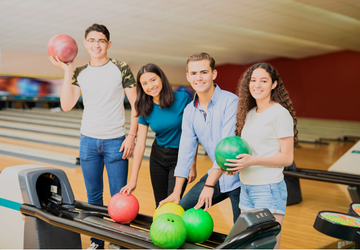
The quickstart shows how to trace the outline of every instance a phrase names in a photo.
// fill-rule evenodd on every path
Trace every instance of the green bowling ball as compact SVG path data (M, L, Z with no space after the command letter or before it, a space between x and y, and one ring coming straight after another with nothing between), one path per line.
M150 235L151 239L154 244L163 248L172 249L177 249L183 245L187 236L187 231L183 219L179 216L175 214L171 213L165 213L158 216L153 222L150 228Z
M240 154L252 154L251 148L249 144L243 139L241 137L235 136L231 136L224 138L220 141L216 147L215 152L215 158L217 163L220 167L222 169L226 171L230 171L231 166L227 166L223 164L227 163L226 159L236 159L236 156Z
M186 240L187 242L196 243L201 243L207 240L211 235L213 231L214 225L213 220L210 214L206 211L200 208L201 209L199 209L192 208L187 210L183 213L182 218L184 220L187 232L187 236Z

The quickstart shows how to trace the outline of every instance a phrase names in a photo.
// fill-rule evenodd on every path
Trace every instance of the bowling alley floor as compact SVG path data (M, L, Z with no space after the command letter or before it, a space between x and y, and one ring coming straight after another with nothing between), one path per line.
M339 239L323 235L312 227L318 212L324 210L342 212L346 213L351 200L347 190L347 186L343 185L302 179L300 181L303 201L298 204L288 206L282 229L281 249L317 249ZM295 149L295 163L298 168L305 168L322 170L326 170L349 149L354 145L354 142L330 141L326 141L327 145L323 144L307 143L301 143L301 147ZM64 170L71 184L76 199L82 201L87 201L84 183L80 167L68 167L47 162L21 157L18 155L2 153L0 156L0 171L7 167L16 165L29 164L36 164L58 168ZM152 215L155 209L155 203L153 197L149 173L149 163L144 159L140 172L137 188L133 194L138 198L140 205L140 213L148 215ZM214 220L216 232L228 234L232 226L232 215L230 202L227 200L212 207L209 211ZM211 162L207 155L199 155L197 159L197 181L210 168ZM10 146L14 144L25 143L9 138L0 135L0 143L1 147ZM64 148L60 146L53 145L51 149L57 152L62 151L75 157L77 156L77 149ZM106 206L110 198L107 182L106 170L104 176L104 201ZM88 236L82 235L82 245L85 249L91 244ZM31 144L30 147L43 147L35 142L26 142ZM129 177L131 172L132 159L129 160ZM188 185L188 190L194 183Z

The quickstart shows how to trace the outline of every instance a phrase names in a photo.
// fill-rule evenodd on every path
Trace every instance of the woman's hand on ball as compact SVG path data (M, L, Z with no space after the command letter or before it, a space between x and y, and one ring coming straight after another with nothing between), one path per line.
M250 166L255 165L254 163L255 157L252 156L248 154L241 154L237 155L236 159L227 159L227 163L223 164L226 166L231 167L231 173L228 174L233 174L241 171Z
M125 194L129 195L130 194L135 190L136 186L136 182L134 182L130 181L127 185L123 187L120 191L121 194Z

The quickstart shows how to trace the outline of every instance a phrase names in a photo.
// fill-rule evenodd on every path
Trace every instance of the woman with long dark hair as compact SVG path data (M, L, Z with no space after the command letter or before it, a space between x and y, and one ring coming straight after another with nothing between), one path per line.
M157 208L160 201L166 198L173 190L175 183L174 170L177 162L178 152L181 134L181 127L183 112L184 108L191 102L190 96L185 92L174 92L166 76L159 66L150 63L141 67L137 75L137 98L135 104L136 111L139 118L138 136L134 154L132 172L130 180L126 186L121 189L121 194L126 192L129 194L135 190L139 171L142 161L146 145L146 139L149 125L155 133L155 139L152 146L150 158L150 174ZM188 179L188 183L192 182L196 177L195 159ZM186 182L183 188L183 193L186 187Z
M287 191L283 173L284 167L291 165L293 161L294 153L294 145L298 144L295 113L291 100L278 73L270 64L264 63L257 63L250 67L244 74L238 86L238 95L239 97L236 128L235 133L249 143L252 149L252 155L244 154L238 155L236 160L230 160L224 165L233 166L231 175L239 171L241 184L240 201L240 207L242 211L247 211L258 208L267 208L273 213L277 221L281 224L286 211ZM280 234L278 234L275 248L280 248Z

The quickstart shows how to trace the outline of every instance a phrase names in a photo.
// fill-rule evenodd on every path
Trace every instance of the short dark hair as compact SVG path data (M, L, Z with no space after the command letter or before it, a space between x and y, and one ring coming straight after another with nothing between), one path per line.
M188 71L188 66L189 62L205 60L208 60L212 71L216 70L215 69L215 62L214 58L211 57L208 53L204 52L199 52L201 53L196 53L190 56L187 61L186 64L186 71Z
M91 31L95 31L100 32L104 34L108 41L110 41L110 33L108 29L107 30L106 26L100 24L94 23L94 24L87 28L85 32L85 40L87 36Z
M165 74L160 67L154 64L150 63L141 67L137 75L137 85L136 83L137 97L135 103L135 107L138 116L148 116L152 112L154 104L153 103L153 98L145 93L140 82L140 78L143 74L148 72L153 73L160 77L162 84L162 89L160 93L159 104L159 108L170 107L175 99L174 92Z

